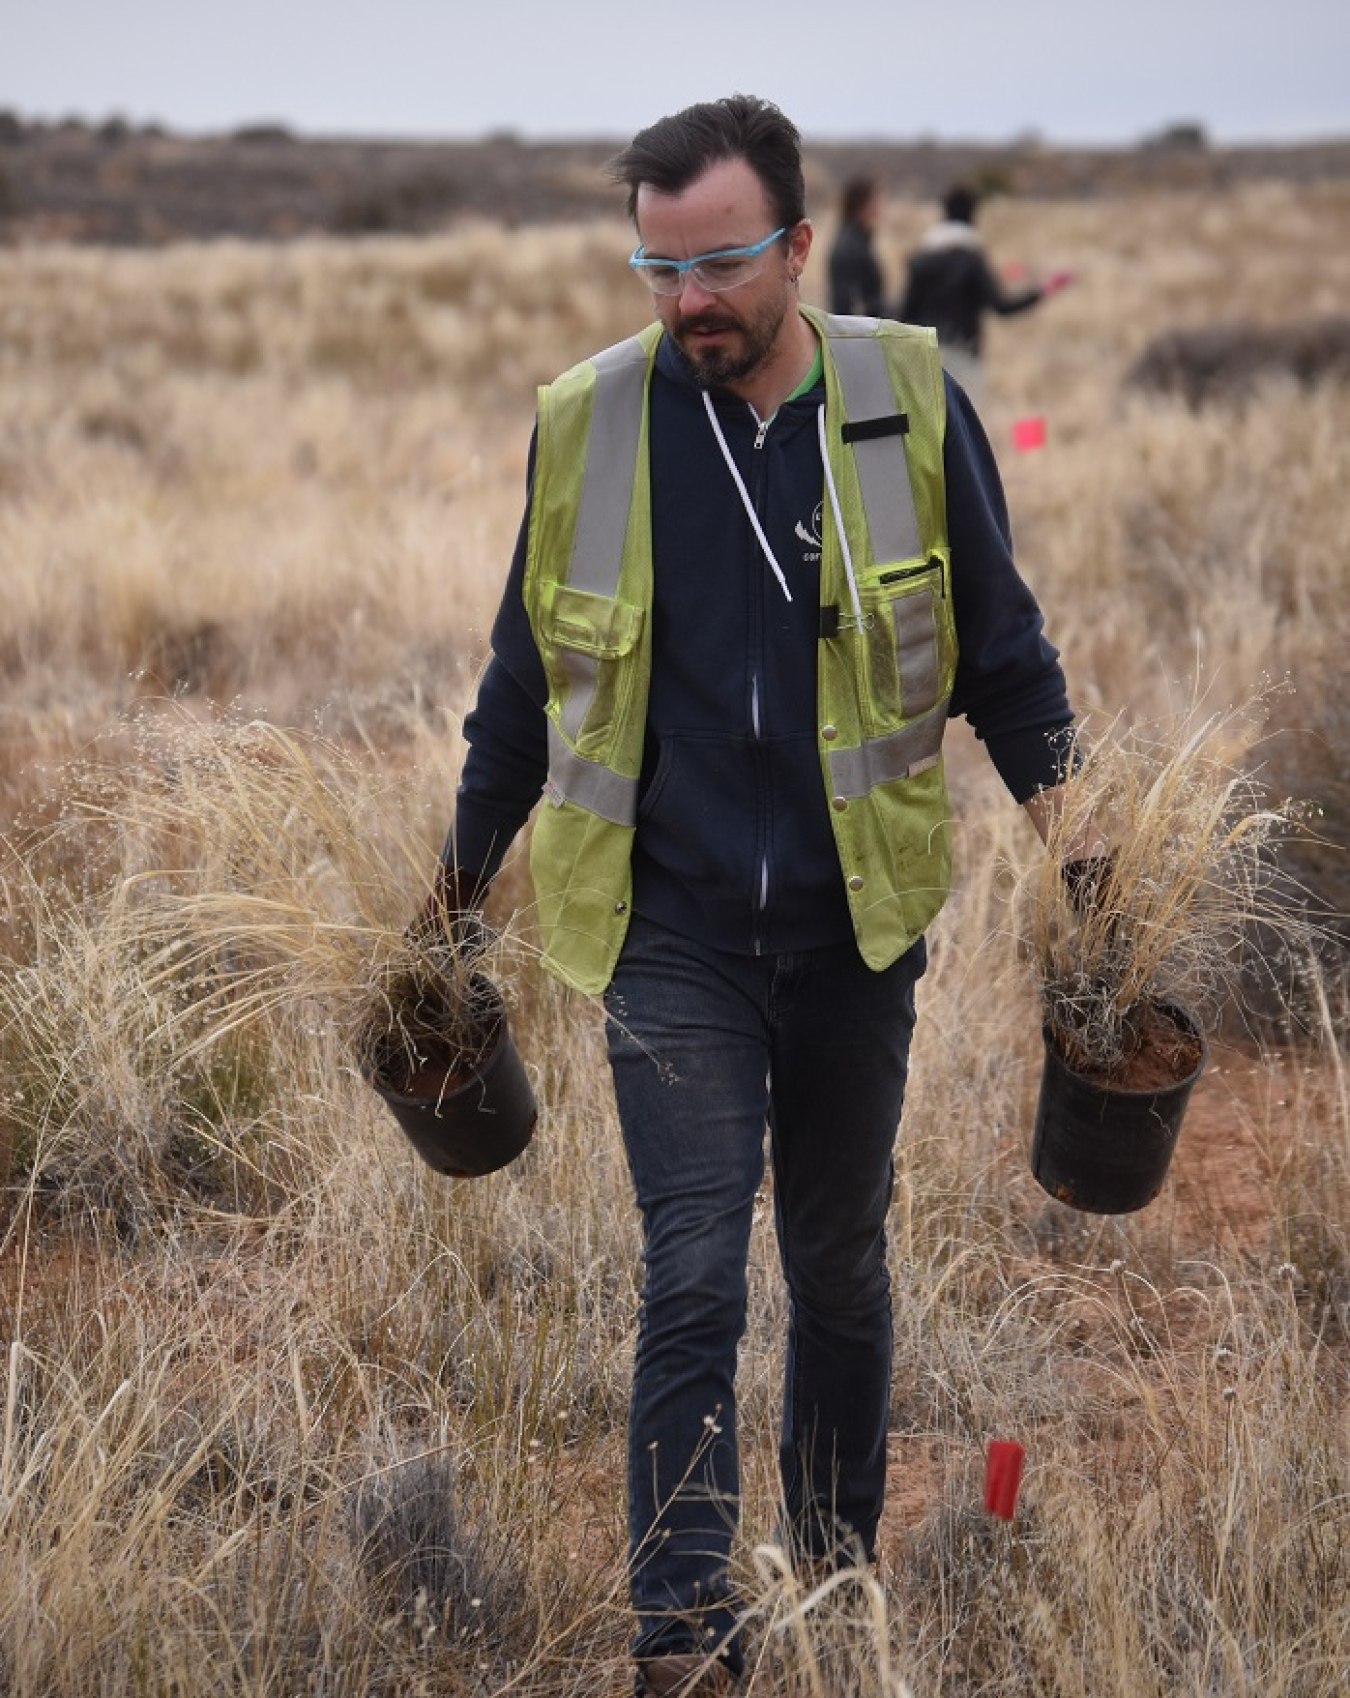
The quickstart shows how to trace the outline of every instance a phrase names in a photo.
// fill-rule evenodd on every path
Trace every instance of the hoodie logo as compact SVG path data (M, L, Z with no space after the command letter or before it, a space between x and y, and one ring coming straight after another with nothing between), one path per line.
M806 546L802 558L802 563L812 565L819 563L821 552L821 529L823 521L823 501L817 504L812 514L809 526L799 520L795 526L795 533Z

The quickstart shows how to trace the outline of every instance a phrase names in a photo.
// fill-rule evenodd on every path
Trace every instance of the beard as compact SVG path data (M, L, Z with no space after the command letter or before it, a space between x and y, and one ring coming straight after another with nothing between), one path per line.
M716 310L682 316L670 328L670 335L686 366L700 387L707 389L726 386L750 375L763 363L773 349L789 306L786 300L776 297L769 299L752 317L744 318ZM705 348L696 341L690 344L689 338L698 330L728 330L739 334L739 343Z

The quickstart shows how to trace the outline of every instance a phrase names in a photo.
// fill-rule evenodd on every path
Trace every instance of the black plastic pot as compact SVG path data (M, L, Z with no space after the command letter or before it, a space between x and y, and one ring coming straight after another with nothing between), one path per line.
M483 1061L468 1079L449 1088L444 1080L414 1095L365 1061L361 1070L420 1156L436 1171L452 1177L478 1177L501 1169L519 1156L529 1144L537 1119L537 1105L520 1056L510 1032L505 1006L495 986L480 974L474 981L475 996L487 1004L495 1032Z
M1207 1047L1197 1022L1185 1009L1173 1005L1159 1010L1199 1044L1199 1062L1187 1076L1161 1089L1123 1089L1088 1079L1070 1069L1051 1041L1048 1028L1043 1032L1045 1055L1031 1149L1031 1168L1040 1185L1059 1201L1086 1213L1117 1214L1140 1210L1159 1195L1167 1175L1190 1094L1207 1061Z

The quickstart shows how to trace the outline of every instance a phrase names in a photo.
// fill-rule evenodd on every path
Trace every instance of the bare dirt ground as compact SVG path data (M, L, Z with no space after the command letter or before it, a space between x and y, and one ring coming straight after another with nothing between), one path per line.
M1257 1256L1274 1252L1275 1202L1270 1148L1260 1128L1292 1116L1299 1060L1289 1055L1264 1060L1236 1048L1212 1046L1209 1064L1194 1088L1178 1143L1172 1176L1177 1243L1182 1254L1197 1254L1217 1240L1230 1243L1237 1252Z

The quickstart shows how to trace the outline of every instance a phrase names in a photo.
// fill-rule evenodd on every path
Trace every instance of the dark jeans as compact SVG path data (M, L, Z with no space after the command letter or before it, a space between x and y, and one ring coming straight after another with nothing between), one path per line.
M630 1409L628 1482L631 1578L639 1657L710 1646L733 1633L726 1567L740 1504L734 1378L746 1318L746 1267L754 1201L764 1170L764 1129L769 1128L778 1247L790 1298L780 1458L787 1535L801 1556L827 1558L850 1540L870 1557L883 1504L892 1332L884 1231L914 1016L914 988L927 960L922 941L884 973L870 971L853 944L768 958L730 955L688 941L635 916L607 998L610 1059L627 1156L643 1220L645 1270Z

